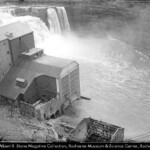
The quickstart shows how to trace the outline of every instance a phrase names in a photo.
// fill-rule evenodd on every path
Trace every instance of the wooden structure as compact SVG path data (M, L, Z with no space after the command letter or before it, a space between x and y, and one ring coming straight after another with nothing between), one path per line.
M95 120L91 118L85 118L78 124L74 132L69 136L68 140L72 142L76 142L91 143L111 143L122 142L124 138L124 128L119 127L111 124L106 123L106 122Z

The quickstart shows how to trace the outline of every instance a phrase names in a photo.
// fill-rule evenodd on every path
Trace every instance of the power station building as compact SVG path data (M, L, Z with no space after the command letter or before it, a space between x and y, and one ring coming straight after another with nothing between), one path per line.
M30 115L35 116L41 120L43 119L47 119L63 112L65 108L72 104L73 101L80 98L80 92L79 69L79 65L76 61L68 60L50 56L45 55L42 49L38 48L35 48L34 36L32 31L28 28L26 24L20 22L17 22L4 26L0 28L0 87L0 91L1 101L7 101L13 105L18 106L22 113L26 113Z

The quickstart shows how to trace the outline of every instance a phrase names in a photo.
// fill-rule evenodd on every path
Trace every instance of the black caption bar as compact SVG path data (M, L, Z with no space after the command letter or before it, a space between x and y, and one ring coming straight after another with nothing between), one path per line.
M5 148L5 149L9 148L14 149L12 148L27 149L31 148L34 149L43 149L47 148L52 149L58 148L61 149L59 148L67 149L72 148L70 149L85 148L92 148L90 149L98 148L98 149L102 148L111 149L113 148L117 149L121 148L134 149L134 148L138 149L138 148L142 149L146 148L150 148L150 143L120 143L116 144L112 143L113 144L108 143L102 144L104 143L0 143L0 148Z

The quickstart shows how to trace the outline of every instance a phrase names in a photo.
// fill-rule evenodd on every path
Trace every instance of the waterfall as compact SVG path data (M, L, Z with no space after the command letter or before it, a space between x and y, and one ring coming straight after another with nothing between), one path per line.
M47 20L48 18L49 27L50 31L51 31L55 33L61 33L61 28L57 13L55 9L56 8L48 8L47 11L47 17L48 15Z
M47 10L48 18L49 26L50 30L55 32L60 33L70 31L70 27L66 11L64 7L58 7L54 8L48 8Z
M59 18L62 31L70 31L70 26L67 15L66 11L64 7L57 7L58 16Z

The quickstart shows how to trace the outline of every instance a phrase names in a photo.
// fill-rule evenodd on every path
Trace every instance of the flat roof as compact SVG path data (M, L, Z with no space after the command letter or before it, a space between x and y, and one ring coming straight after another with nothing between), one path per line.
M64 59L57 57L45 55L43 55L37 59L34 60L34 62L45 65L53 66L54 67L63 68L74 62L75 62L75 61L67 59Z
M21 54L25 55L30 56L36 53L37 52L43 51L43 49L39 48L35 48L35 47L31 49L30 48L28 52L24 52Z
M35 78L41 75L46 75L52 77L58 78L60 73L61 73L61 69L54 67L50 67L47 65L38 64L34 62L30 61L26 61L28 62L23 62L17 67L15 66L11 68L11 69L2 81L1 80L0 87L0 95L2 95L14 100L18 97L20 93L24 94L32 82ZM27 86L24 88L20 87L16 85L16 78L21 78L27 80Z
M28 25L24 23L17 21L19 22L16 22L6 25L0 27L0 34L1 32L0 37L0 41L7 39L12 40L21 36L25 35L29 33L30 33L34 32L28 28L30 27L27 27ZM12 34L12 37L8 38L10 37L6 35L11 34Z

